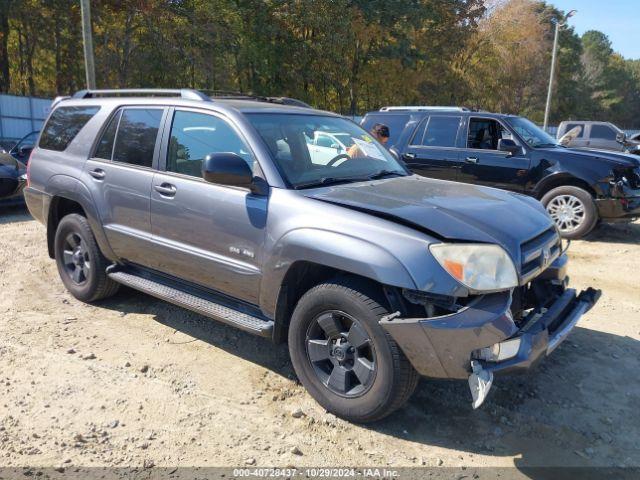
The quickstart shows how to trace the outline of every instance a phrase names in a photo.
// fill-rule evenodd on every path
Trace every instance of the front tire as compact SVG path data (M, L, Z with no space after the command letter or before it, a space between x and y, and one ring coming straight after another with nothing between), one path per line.
M69 214L60 221L57 228L54 241L54 249L57 268L62 281L70 293L76 298L84 302L91 302L112 296L117 292L119 284L110 279L105 272L109 263L102 254L97 244L87 220L84 216L77 214Z
M560 186L548 192L542 197L541 202L556 224L562 237L569 239L579 239L585 236L593 230L599 221L599 217L595 203L590 193L581 188L573 186Z
M368 282L356 278L342 277L314 287L301 298L294 311L288 333L289 351L298 378L314 399L328 411L347 420L361 423L372 422L383 418L402 406L409 398L417 385L418 375L393 339L378 323L381 318L389 313L384 306L382 295Z

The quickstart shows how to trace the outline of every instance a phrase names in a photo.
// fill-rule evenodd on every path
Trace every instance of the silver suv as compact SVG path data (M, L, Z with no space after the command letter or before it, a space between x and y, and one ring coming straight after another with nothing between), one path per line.
M335 114L285 104L285 99L213 99L193 90L172 91L84 91L56 103L31 157L25 197L32 215L46 225L49 254L56 262L63 283L75 297L88 303L114 295L120 283L275 342L288 341L292 363L301 382L321 405L337 415L358 422L378 420L402 405L414 391L419 375L468 380L474 408L484 401L496 372L526 370L537 360L552 352L599 297L599 291L588 289L580 294L567 287L567 259L553 222L536 200L509 192L414 176L359 126ZM331 158L315 147L323 135L341 140Z

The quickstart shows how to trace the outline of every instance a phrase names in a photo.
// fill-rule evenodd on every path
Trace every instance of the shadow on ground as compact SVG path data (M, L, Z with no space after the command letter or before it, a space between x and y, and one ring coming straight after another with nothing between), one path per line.
M33 218L30 214L25 204L17 205L0 205L0 225L12 223L17 222L21 222L33 220Z
M640 243L640 223L636 222L631 223L615 223L609 224L605 223L601 224L583 240L590 242L608 242L617 243L636 244Z
M640 342L630 338L578 327L561 347L529 374L496 378L493 389L484 405L478 410L471 409L471 398L466 382L422 380L416 392L406 407L383 421L364 427L379 433L414 443L464 451L469 456L478 454L499 457L516 456L515 464L525 475L534 478L550 478L548 471L527 468L533 467L592 466L640 466L640 417L636 413L640 400L640 384L637 380L637 373L640 369ZM274 345L268 340L250 335L128 289L111 299L101 302L100 306L127 313L141 313L152 315L156 321L288 378L294 378L286 345Z

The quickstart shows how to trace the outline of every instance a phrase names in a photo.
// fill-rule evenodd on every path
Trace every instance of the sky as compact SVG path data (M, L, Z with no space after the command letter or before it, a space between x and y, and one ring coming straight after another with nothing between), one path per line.
M612 48L628 59L640 59L640 37L639 10L640 0L547 0L547 2L566 12L574 9L579 10L577 14L569 20L569 24L575 28L576 32L580 35L589 30L599 30L606 34L612 42Z

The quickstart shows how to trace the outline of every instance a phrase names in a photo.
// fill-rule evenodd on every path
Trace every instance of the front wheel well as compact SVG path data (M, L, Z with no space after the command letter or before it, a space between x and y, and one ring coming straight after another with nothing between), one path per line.
M338 269L307 261L297 261L291 265L286 274L282 283L278 297L275 318L275 325L273 337L274 341L278 343L286 341L287 337L289 324L291 316L300 298L308 291L315 286L337 277L342 276L347 276L360 278L374 286L374 288L379 288L382 293L385 289L384 286L377 282L368 278Z
M83 207L77 202L64 197L56 196L52 198L49 210L47 222L47 239L48 253L50 258L55 258L54 243L55 235L59 222L67 215L74 213L76 213L86 217L86 213Z
M593 188L585 181L575 177L561 177L552 179L543 184L536 192L536 198L540 200L550 191L558 187L565 186L572 186L580 188L590 193L593 198L597 198L597 194Z

